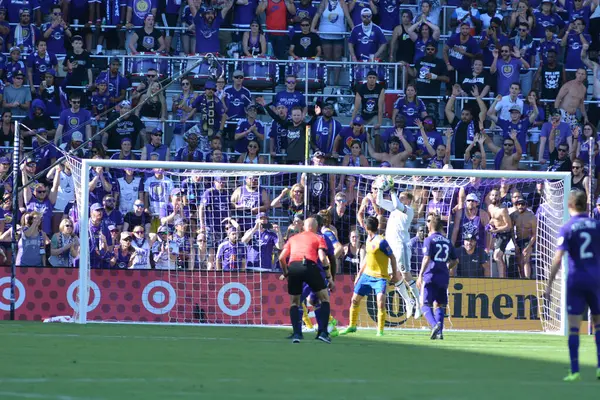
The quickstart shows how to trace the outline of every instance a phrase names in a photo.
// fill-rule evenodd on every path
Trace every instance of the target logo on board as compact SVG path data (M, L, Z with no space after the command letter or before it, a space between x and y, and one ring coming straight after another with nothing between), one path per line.
M89 281L89 286L91 290L88 296L88 304L87 311L88 313L92 311L99 305L101 298L101 292L99 287L94 281ZM74 311L78 311L79 308L78 299L75 295L75 290L79 291L79 281L74 281L69 287L67 293L67 300L70 306Z
M246 286L238 282L230 282L221 287L217 297L218 305L222 312L229 316L236 317L245 313L250 307L252 300L251 294ZM243 302L241 301L243 296Z
M12 280L8 277L4 277L0 279L0 311L10 311L11 293L10 285ZM24 286L20 280L16 278L15 283L15 310L21 306L25 300L26 296L26 291Z
M149 283L144 289L142 293L142 301L145 308L150 312L157 315L161 315L169 312L174 306L176 302L176 293L172 285L165 281L161 280L156 280Z

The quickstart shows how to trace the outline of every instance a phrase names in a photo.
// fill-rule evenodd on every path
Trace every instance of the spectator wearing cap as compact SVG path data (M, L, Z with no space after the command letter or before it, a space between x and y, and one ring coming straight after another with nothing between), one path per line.
M22 8L18 11L19 21L14 21L9 9L9 18L11 23L17 23L13 27L12 25L8 41L9 41L11 47L15 46L20 48L25 53L29 53L33 52L35 45L40 38L41 34L36 26L31 21L30 8ZM41 20L37 21L41 23Z
M151 251L152 255L151 259L153 263L154 268L160 270L167 270L176 269L180 250L176 241L172 240L169 227L165 225L161 225L158 229L155 238L153 242Z
M551 115L549 121L543 124L540 135L540 143L538 151L538 160L543 167L550 158L550 145L549 141L552 136L554 143L553 149L563 143L567 145L569 149L573 149L573 138L571 129L569 123L561 121L561 115L560 110L554 110Z
M332 103L328 102L323 105L322 114L316 119L311 128L311 146L314 152L322 152L326 158L327 157L331 156L336 137L342 129L342 126L340 122L333 118L334 112L334 108Z
M514 200L514 212L509 212L514 228L514 232L513 241L515 245L515 253L519 270L519 274L521 278L530 279L532 271L531 264L531 257L537 236L537 220L535 215L527 206L527 202L520 193L514 192L516 198Z
M190 78L186 77L182 78L180 83L181 87L181 93L172 97L172 107L173 119L180 121L192 111L192 105L196 98L196 93L194 92ZM177 149L186 144L183 139L183 135L191 126L184 123L175 123L173 130L173 139L171 143L171 149Z
M34 99L32 103L29 115L23 120L23 124L32 130L23 129L20 131L24 142L24 146L28 147L32 145L32 137L36 134L39 129L45 129L48 137L54 137L56 129L49 114L46 113L47 107L43 100L39 99Z
M417 274L420 269L424 255L423 254L423 245L426 235L426 227L423 225L419 225L417 228L417 234L408 242L408 247L411 251L411 258L410 262L411 270L411 274Z
M199 126L202 138L212 139L215 136L223 136L222 132L225 126L225 123L228 117L225 105L215 94L216 85L213 80L207 80L205 84L205 92L197 97L192 106L193 108L189 115L185 117L180 121L185 123L188 119L192 119L197 112L200 120ZM206 142L201 142L201 148L204 149L208 147Z
M111 194L114 186L116 190L116 183L110 172L104 169L104 167L98 166L90 169L89 176L89 191L90 203L101 203L103 199L107 194ZM97 155L92 158L102 158Z
M83 134L79 131L74 131L71 136L70 142L66 143L62 143L59 147L65 152L72 152L77 149L74 153L77 157L83 158L87 157L88 153L87 149L82 148L83 140Z
M120 238L120 232L118 228L113 224L109 221L106 222L107 226L107 230L109 231L111 238L112 245L108 247L108 253L110 253L106 255L106 259L110 260L111 258L111 253L113 253L114 249L119 246Z
M367 136L365 128L364 129L365 122L362 117L358 116L353 118L351 126L343 128L335 139L332 156L337 159L338 153L342 155L351 154L351 142L358 140L361 144L367 141Z
M242 70L237 70L232 73L233 80L233 84L229 85L224 88L225 97L224 100L227 110L228 118L239 119L245 118L247 109L252 103L250 90L243 86L244 80L244 74Z
M296 89L297 77L293 74L287 74L285 77L285 91L281 91L277 93L274 100L274 104L283 104L287 108L288 112L288 117L291 116L291 111L294 106L298 106L301 107L303 117L306 116L307 110L306 100L304 94L297 90Z
M59 117L63 107L67 100L67 96L63 89L59 84L57 79L55 70L49 69L44 74L44 79L40 84L38 88L38 98L33 101L41 99L45 105L45 113L50 117ZM56 129L53 123L52 130L53 131L52 138Z
M307 190L307 206L311 213L315 213L321 210L332 206L336 188L335 183L335 175L331 174L313 173L309 174L303 173L301 177L300 185ZM315 152L312 157L312 166L325 166L325 157L323 153L319 152ZM304 208L299 208L299 203L294 211L300 211ZM293 196L297 198L298 194L292 192ZM292 187L292 190L299 190L301 189ZM302 190L302 197L304 197L304 190Z
M247 245L247 269L271 271L274 269L273 257L274 249L281 250L283 243L284 243L281 231L277 224L271 224L267 214L263 212L257 215L255 224L252 228L246 231L240 241Z
M131 233L127 232L121 232L119 235L119 244L114 246L114 249L109 262L111 268L122 269L128 269L132 267L134 258L135 250L132 245L132 241L133 239Z
M3 68L5 72L4 77L7 83L12 83L13 78L18 72L22 72L26 71L26 66L24 61L21 57L21 48L14 46L10 48L10 57L6 61L4 68Z
M148 209L152 216L157 217L159 216L161 208L169 202L169 194L173 191L174 187L173 181L164 174L164 170L158 168L154 169L154 174L146 179L144 185L144 200L146 208Z
M227 238L220 243L217 250L216 259L216 269L225 271L236 270L242 270L246 268L247 248L245 244L239 241L239 233L237 228L231 226L227 233Z
M50 250L50 256L48 260L51 266L56 267L75 267L75 260L79 254L79 238L74 233L74 225L73 221L67 218L61 220L57 233L52 236Z
M135 30L129 38L128 43L128 52L133 55L137 55L141 52L146 52L159 53L171 50L166 48L165 39L161 31L155 28L155 15L149 13L144 16L142 27Z
M116 200L112 193L110 193L105 195L102 202L104 209L104 214L103 218L106 223L110 224L116 227L118 231L122 230L124 222L124 217L120 210L118 209Z
M301 31L295 33L291 40L291 44L289 50L289 55L295 59L302 58L308 58L321 57L322 53L321 39L319 37L316 33L310 31L311 20L308 18L303 18L300 22Z
M383 114L385 107L385 89L383 85L378 82L377 72L370 70L367 75L367 82L358 86L354 102L354 110L352 115L352 119L355 119L360 109L360 115L366 124L370 123L373 119L377 118L373 128L377 132L380 128L383 120Z
M387 42L384 34L381 28L372 22L372 18L373 12L368 8L364 8L360 12L362 24L356 24L352 30L348 42L348 50L352 61L356 62L366 60L373 58L377 59L384 58Z
M492 120L496 125L502 129L504 139L510 137L510 134L513 130L517 132L516 136L522 149L527 149L527 137L528 131L538 117L538 109L534 98L530 97L529 99L532 112L528 117L522 115L522 108L517 105L511 106L509 110L510 114L510 121L496 116L496 111L494 107L491 106L487 114L488 119ZM501 96L499 96L495 99L500 102Z
M41 218L41 230L47 234L52 236L52 217L54 205L57 199L58 187L60 183L60 177L56 174L52 182L52 187L50 190L42 183L33 183L33 190L23 190L23 199L27 210L31 212L38 212ZM29 184L30 179L27 173L23 170L22 175L23 186Z
M94 118L96 123L100 129L103 129L106 124L107 117L107 113L110 107L110 95L108 89L108 82L105 80L96 80L96 86L97 90L93 94L91 100L92 110L92 114Z
M535 19L535 27L532 33L535 38L540 39L544 38L545 31L545 27L554 26L561 30L565 27L565 22L556 11L557 11L554 0L542 0L538 10L534 13Z
M234 4L234 0L227 0L222 4L222 8L218 10L212 7L200 9L196 3L192 2L188 2L189 7L192 15L195 28L196 36L195 53L219 53L221 48L219 40L219 31L228 13Z
M37 42L36 48L38 50L28 57L27 67L27 74L31 92L35 95L36 91L35 86L39 85L45 78L45 73L51 69L55 70L58 66L58 61L55 55L48 52L47 49L47 45L45 39L42 39Z
M479 247L487 249L491 244L489 236L484 227L489 223L490 218L487 212L480 208L481 201L478 195L474 193L469 193L466 197L466 201L464 205L458 208L454 218L454 223L451 238L453 244L457 247L461 244L456 241L467 233L477 240Z
M125 204L120 203L119 207L121 212L126 212L124 217L123 232L134 231L136 226L140 226L142 232L150 232L152 217L144 208L144 201L135 196L137 194L141 197L141 192L135 193L135 185L131 191L132 192L133 206L130 202L125 208ZM120 195L120 199L128 197L125 191ZM140 179L139 177L134 179ZM123 210L127 209L127 211Z
M48 51L52 54L66 54L65 43L65 38L70 39L72 36L72 31L63 18L62 8L59 4L55 4L50 7L50 21L42 25L41 31L43 32L43 37L47 40Z
M494 165L496 170L517 170L523 153L523 150L517 137L517 130L512 130L507 138L503 139L503 146L501 147L495 145L490 137L485 134L485 143L495 156Z
M18 71L13 75L12 83L4 88L4 96L2 100L3 107L12 111L13 116L26 116L32 99L31 93L24 85L24 71Z
M251 103L246 110L246 118L239 120L234 135L235 146L234 150L239 153L247 152L247 148L250 142L262 143L264 140L264 126L261 121L257 120L257 106Z
M243 231L250 229L254 222L252 217L257 215L261 212L268 212L271 202L267 191L263 188L259 188L259 176L246 176L244 184L236 188L232 194L231 199L231 205L235 213L234 217Z
M462 244L456 251L456 255L459 261L457 268L451 271L452 276L471 278L491 277L490 267L487 255L484 248L480 246L476 235L469 233L462 234Z
M461 22L456 34L452 35L444 45L443 50L443 58L450 73L450 82L456 82L456 74L452 71L456 71L460 74L465 74L470 72L471 68L471 60L478 54L482 52L477 42L473 37L474 32L472 32L470 24L465 21ZM473 21L480 21L476 18L473 18ZM467 1L463 0L463 3Z
M189 132L184 135L184 140L186 143L186 145L178 149L177 153L173 161L199 162L202 162L204 156L202 150L198 147L199 139L195 133Z
M146 129L144 125L137 115L129 112L131 109L131 103L124 99L117 107L119 113L111 113L106 125L111 125L114 121L118 120L116 124L102 134L102 143L110 150L115 150L121 147L122 140L129 139L131 146L137 148L135 145L138 141L138 136L145 137L146 135ZM160 143L159 148L161 144L160 137L155 139L155 143Z
M92 72L92 63L89 52L84 47L84 40L80 35L76 35L71 38L72 49L67 54L62 63L62 68L67 74L65 81L67 86L91 86L94 82ZM108 80L106 76L106 72L103 72L104 76L100 75L99 80ZM69 89L69 94L73 93L74 89Z
M152 132L150 136L150 143L146 144L143 148L141 154L141 160L151 160L170 161L170 156L169 147L165 144L163 144L163 131L159 128L155 128Z
M108 81L108 86L110 97L110 107L113 107L125 100L127 90L130 86L129 81L120 73L121 63L120 58L114 58L110 60L109 70L101 72L98 76L99 81L100 80L104 79ZM91 79L91 74L88 78Z
M71 134L75 131L84 131L86 140L91 139L91 127L92 115L88 110L81 108L81 101L82 96L77 92L73 92L70 96L69 100L71 107L62 111L60 115L59 121L54 141L58 145L65 142L69 142Z

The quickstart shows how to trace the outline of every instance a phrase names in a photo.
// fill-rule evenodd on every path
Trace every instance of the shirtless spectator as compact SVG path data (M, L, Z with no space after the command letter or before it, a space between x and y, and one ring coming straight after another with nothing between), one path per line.
M527 202L523 197L519 197L515 202L516 211L510 214L510 217L514 226L514 233L515 253L519 269L520 278L531 279L531 257L534 245L536 241L537 223L535 215L527 206Z
M577 119L577 110L581 110L580 111L585 123L589 122L585 108L584 101L586 97L587 89L583 82L587 79L587 72L582 67L576 70L576 78L565 83L561 88L556 98L554 105L555 108L561 110L562 121L569 123L573 127L577 126L579 123Z
M522 157L522 148L517 138L517 132L513 128L508 138L503 139L503 149L495 145L489 136L485 135L485 143L488 147L495 155L494 165L496 170L518 170L519 164Z
M368 138L367 143L369 155L379 162L388 162L392 168L403 168L410 155L412 154L413 148L404 135L403 128L397 128L393 135L390 139L388 144L389 150L387 153L377 153L375 149L372 145L372 136L370 132L367 133ZM404 151L400 151L400 144L404 145Z
M508 210L499 203L500 198L498 189L493 189L490 193L489 198L491 203L488 207L488 211L490 215L490 223L485 227L493 237L494 249L493 258L497 265L499 277L504 279L506 276L506 264L504 258L506 248L512 237L512 222L508 213Z

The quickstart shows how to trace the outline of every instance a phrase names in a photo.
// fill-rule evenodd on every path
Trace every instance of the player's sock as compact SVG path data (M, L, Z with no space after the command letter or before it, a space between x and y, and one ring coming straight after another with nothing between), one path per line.
M305 326L309 329L314 329L314 326L308 314L309 314L307 307L303 303L301 312L302 317L301 319Z
M437 323L434 315L432 310L431 309L428 305L424 305L421 307L423 314L423 315L432 328L435 327L436 323Z
M302 310L299 306L292 305L290 308L290 318L293 329L294 334L301 334L302 330L301 329L301 322L300 311Z
M319 328L319 332L323 333L328 334L328 325L330 313L330 303L328 302L322 302L321 304L320 311L319 315L317 319Z
M571 373L574 374L579 372L578 352L579 348L579 328L571 328L570 333L568 339L568 344L570 357L571 367Z
M440 334L443 330L444 324L444 318L445 316L444 309L440 307L439 307L435 309L435 321L441 325Z
M349 326L350 327L356 327L358 318L359 310L359 306L351 305L350 309Z
M595 330L595 340L597 351L598 365L599 371L600 373L600 324L598 324L594 326ZM598 377L600 380L600 375Z
M377 316L377 326L378 332L383 332L385 324L386 318L386 312L387 311L378 309Z
M420 313L420 308L419 304L420 300L420 293L415 281L413 278L408 284L410 290L415 300L415 318L416 318L420 317L421 311Z

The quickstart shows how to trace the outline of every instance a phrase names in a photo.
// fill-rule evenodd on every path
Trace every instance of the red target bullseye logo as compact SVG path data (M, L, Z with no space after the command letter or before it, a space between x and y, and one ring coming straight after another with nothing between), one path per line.
M219 308L227 315L235 317L242 315L249 309L252 301L251 293L246 286L238 282L231 282L222 286L218 293L217 299Z
M88 313L94 310L99 304L101 300L101 292L99 287L94 281L89 281L88 304L87 311ZM75 295L75 290L79 291L79 281L74 281L69 287L67 293L67 299L70 306L74 311L79 311L79 301L78 296Z
M8 277L0 278L0 311L10 311L11 295L11 279ZM19 308L23 303L26 297L26 291L24 286L20 280L15 279L15 310Z
M150 312L157 315L167 314L174 306L177 300L175 291L172 285L165 281L161 280L155 280L157 281L150 282L144 289L142 293L142 301L145 308Z

